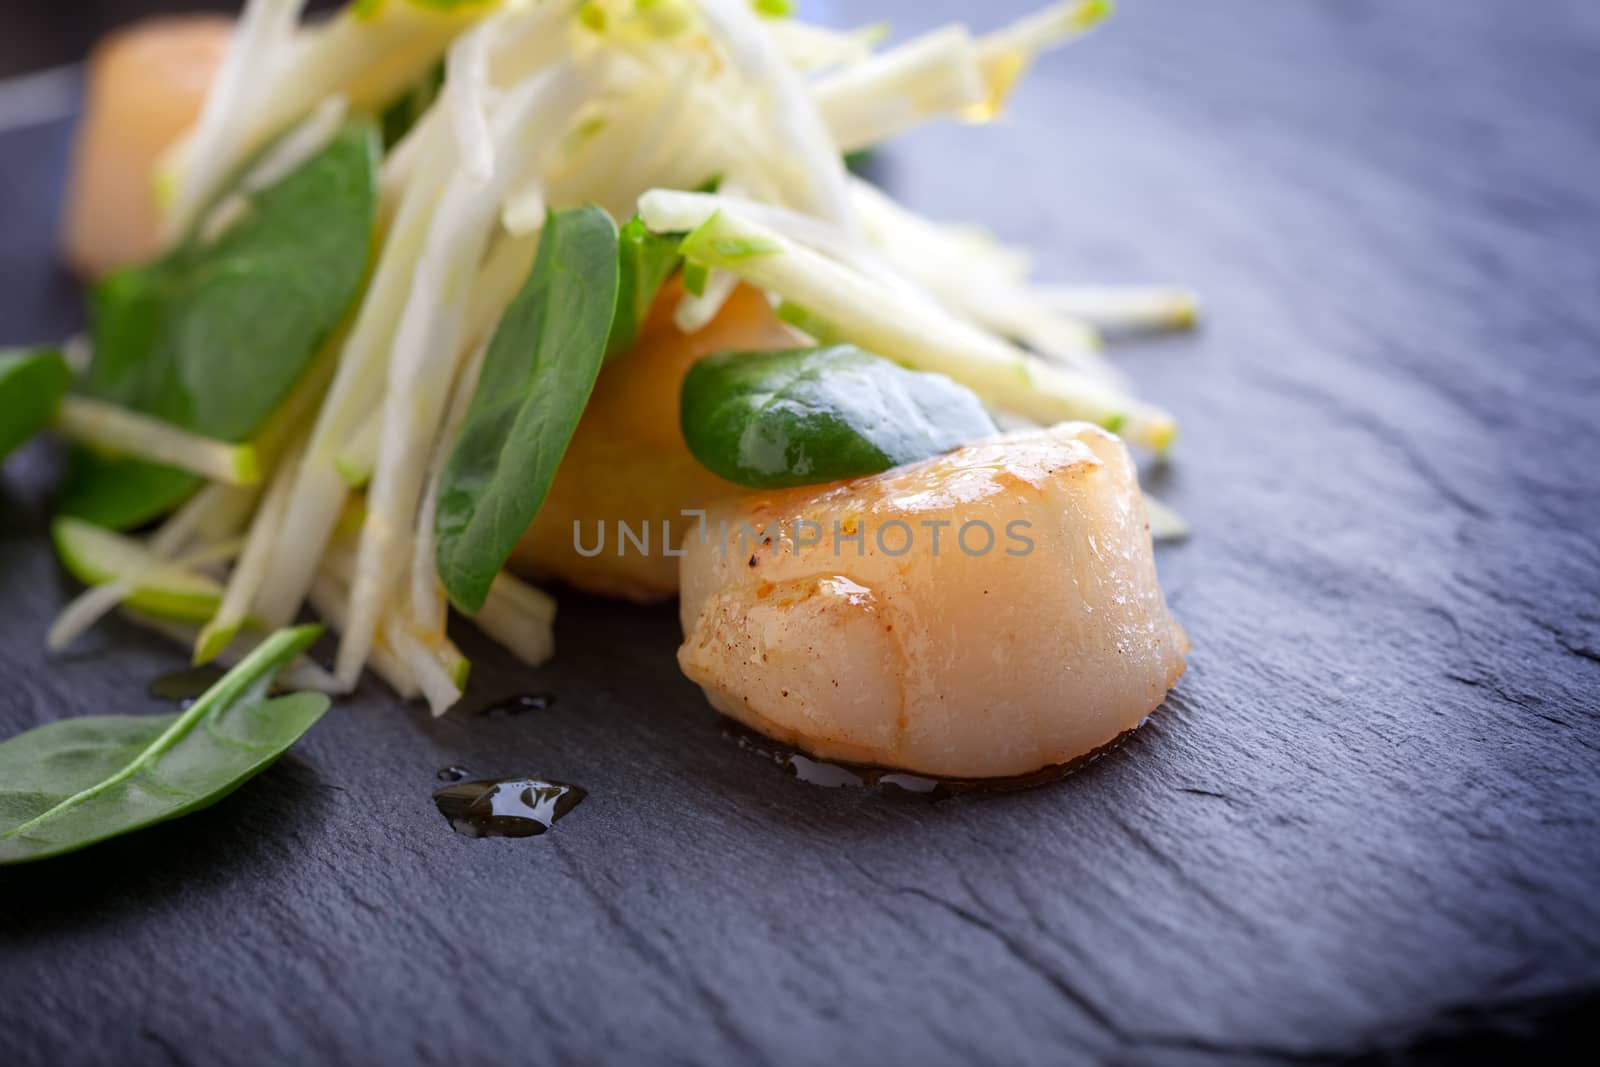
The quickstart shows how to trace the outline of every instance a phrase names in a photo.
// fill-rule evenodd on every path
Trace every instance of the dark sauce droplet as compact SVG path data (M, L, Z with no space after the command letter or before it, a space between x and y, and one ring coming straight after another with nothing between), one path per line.
M438 789L433 795L437 808L456 832L471 837L525 837L543 834L585 799L587 792L579 787L559 782L525 778L507 778L495 780L462 781Z
M724 724L723 735L744 749L779 765L792 777L807 784L824 788L857 788L874 790L881 793L944 796L956 790L956 784L938 779L874 766L830 762L818 759L778 744L732 721Z
M1133 733L1131 729L1106 744L1067 763L1048 766L1031 773L1014 777L977 779L927 776L870 765L823 761L781 745L731 720L723 724L723 735L741 748L783 767L791 777L808 784L825 788L864 788L891 795L914 795L938 798L972 792L1006 792L1029 788L1065 777L1081 769L1117 747Z
M225 672L214 666L208 665L183 669L157 677L148 685L148 692L151 697L176 703L183 708L190 706L219 680Z
M453 765L440 769L437 773L438 780L445 782L457 782L466 778L469 772L464 768L457 765Z
M521 694L485 706L479 713L485 715L514 715L534 711L545 711L555 703L555 696L547 694Z
M846 767L813 759L798 753L791 753L781 762L792 776L806 783L826 788L855 787L865 787L868 783L862 775Z

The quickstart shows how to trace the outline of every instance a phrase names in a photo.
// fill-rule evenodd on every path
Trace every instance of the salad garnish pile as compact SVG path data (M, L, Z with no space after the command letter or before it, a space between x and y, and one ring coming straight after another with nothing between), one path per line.
M358 0L327 20L302 23L301 0L249 0L198 121L154 175L166 249L156 261L118 271L95 286L86 343L0 355L0 456L46 426L76 443L53 534L64 565L91 588L61 613L49 641L60 648L116 608L188 644L197 663L237 661L308 608L340 638L331 671L303 658L287 669L293 685L347 693L367 668L440 714L461 699L470 665L446 632L452 608L531 665L551 656L555 601L506 567L541 505L600 373L627 374L630 349L653 302L670 298L679 331L703 330L741 284L763 291L795 339L786 352L716 356L696 367L683 388L684 435L696 459L725 480L757 488L828 482L925 458L1008 425L1089 420L1156 454L1173 444L1175 420L1137 397L1100 350L1099 331L1187 326L1195 300L1181 289L1074 288L1033 282L1027 255L971 228L924 219L850 171L845 159L927 121L990 122L1038 54L1089 32L1110 10L1105 0L1070 0L985 34L953 25L889 46L880 27L844 31L798 21L781 0ZM1151 503L1158 535L1181 522Z

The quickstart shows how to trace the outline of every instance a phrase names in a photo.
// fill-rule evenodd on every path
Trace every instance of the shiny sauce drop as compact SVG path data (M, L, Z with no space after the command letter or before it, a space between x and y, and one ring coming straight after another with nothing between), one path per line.
M433 795L436 806L457 833L470 837L525 837L543 834L585 799L587 791L571 784L530 778L505 778L490 780L458 781L438 789Z
M780 766L793 778L811 785L826 788L860 788L892 795L912 795L939 798L968 793L1005 792L1027 789L1063 778L1087 766L1121 745L1134 731L1129 730L1101 746L1067 763L1047 766L1028 774L1005 778L972 779L923 775L878 766L824 761L773 741L732 720L723 723L723 735L743 749Z
M491 704L481 709L480 714L487 715L514 715L534 711L545 711L555 703L555 697L547 694L521 694Z
M888 794L903 794L943 796L952 792L951 783L939 779L878 767L824 761L773 742L738 724L725 723L724 735L744 749L779 765L793 778L810 785L825 788L862 788Z
M221 678L225 671L210 665L183 669L157 677L148 685L148 693L153 698L176 703L182 708L189 707Z
M806 783L826 788L855 787L865 787L868 783L862 775L846 767L821 761L798 753L789 753L783 764L791 775Z

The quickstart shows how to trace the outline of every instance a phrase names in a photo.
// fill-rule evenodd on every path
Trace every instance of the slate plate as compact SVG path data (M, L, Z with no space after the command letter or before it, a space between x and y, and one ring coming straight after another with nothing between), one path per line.
M936 128L910 138L887 158L885 180L920 208L984 221L1035 248L1049 277L1192 282L1210 305L1204 334L1128 352L1127 368L1186 422L1177 462L1154 481L1200 532L1159 559L1172 600L1198 646L1177 694L1125 748L1067 781L1023 794L916 802L806 786L734 745L672 665L674 618L565 596L556 664L530 678L472 646L487 692L550 691L558 702L542 714L435 721L370 686L321 724L289 759L207 813L37 868L0 871L0 1028L8 1062L459 1062L466 1059L836 1063L1500 1058L1592 1039L1600 976L1600 494L1597 490L1600 294L1600 10L1575 0L1506 12L1498 5L1137 3L1091 44L1044 65L1001 129ZM71 712L157 708L141 689L180 658L125 626L106 625L65 658L42 653L44 624L69 594L43 539L52 454L37 448L5 471L0 510L0 730L10 733ZM57 337L79 322L70 287L49 264L66 129L56 124L0 138L0 342ZM436 769L453 762L487 774L536 772L585 785L591 797L543 839L473 841L452 834L428 800ZM906 26L940 22L959 5L917 4ZM985 4L984 25L1017 5Z

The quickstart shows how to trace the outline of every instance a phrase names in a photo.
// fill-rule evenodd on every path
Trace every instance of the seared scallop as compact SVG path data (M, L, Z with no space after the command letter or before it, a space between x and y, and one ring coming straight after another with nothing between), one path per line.
M1131 461L1120 438L1084 423L993 437L927 461L828 486L744 495L711 507L701 536L689 536L681 562L683 642L679 664L718 710L782 742L820 757L956 778L1010 778L1073 761L1119 738L1156 709L1183 671L1187 643L1158 586L1148 522Z
M153 258L160 251L155 172L164 154L198 118L207 93L227 46L232 22L218 16L154 18L113 35L95 49L88 62L85 108L77 136L72 184L68 199L64 240L66 259L83 276L95 279L117 268Z

